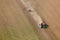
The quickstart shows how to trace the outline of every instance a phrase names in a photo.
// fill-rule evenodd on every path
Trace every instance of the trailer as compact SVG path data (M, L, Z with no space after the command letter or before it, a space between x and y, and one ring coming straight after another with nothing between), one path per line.
M21 1L24 6L24 7L27 11L27 13L28 11L30 16L31 14L31 16L34 20L39 28L47 28L48 26L46 23L45 24L41 18L34 9L31 5L31 3L30 2L25 0L21 0Z

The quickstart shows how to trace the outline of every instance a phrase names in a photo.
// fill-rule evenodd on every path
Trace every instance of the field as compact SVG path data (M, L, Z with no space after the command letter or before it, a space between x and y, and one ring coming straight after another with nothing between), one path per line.
M19 6L16 0L0 0L0 40L38 40L38 38L33 29L32 30L32 25L30 24L28 20L24 14L24 13L21 7L20 8L20 4Z
M26 15L28 15L26 11L24 9L20 0L0 0L0 40L60 40L60 0L27 0L31 2L32 6L41 17L45 23L46 22L49 26L49 28L47 29L40 29L36 26L32 24L36 24L33 22L34 21L30 19L32 18Z

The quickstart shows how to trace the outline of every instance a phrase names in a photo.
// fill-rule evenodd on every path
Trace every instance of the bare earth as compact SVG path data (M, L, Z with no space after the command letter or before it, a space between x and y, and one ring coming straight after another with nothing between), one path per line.
M42 18L44 22L46 22L49 26L49 28L47 29L39 29L37 26L31 25L36 23L33 23L33 21L31 17L27 16L28 14L26 13L29 13L25 11L20 1L21 0L0 0L0 40L60 40L60 0L27 0L31 2L32 6L36 11Z

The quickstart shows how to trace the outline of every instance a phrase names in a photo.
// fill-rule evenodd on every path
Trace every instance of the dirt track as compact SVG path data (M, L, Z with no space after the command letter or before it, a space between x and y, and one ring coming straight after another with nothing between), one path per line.
M60 3L59 2L60 2L60 0L29 0L31 3L34 9L35 9L37 12L42 17L43 21L45 21L49 25L49 28L48 29L42 29L43 30L39 29L40 28L34 27L33 25L31 25L29 18L27 18L27 16L26 16L21 3L20 3L20 0L0 0L0 40L38 40L38 37L40 38L40 40L44 40L45 39L45 40L60 40ZM35 29L33 30L33 29ZM34 32L34 31L36 31ZM39 36L37 37L37 36ZM37 30L37 31L36 30ZM36 34L35 34L36 33ZM20 35L20 36L19 36Z

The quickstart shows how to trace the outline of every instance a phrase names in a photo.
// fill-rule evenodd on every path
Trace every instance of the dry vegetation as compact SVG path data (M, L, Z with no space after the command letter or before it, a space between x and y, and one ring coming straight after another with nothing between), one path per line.
M32 22L32 21L28 19L31 17L26 16L24 10L20 1L21 0L0 0L0 40L40 40L38 39L43 40L60 40L60 0L27 0L31 2L32 6L42 18L44 22L45 21L49 26L49 28L47 29L42 29L42 30L36 27L31 24ZM26 11L26 13L27 13L27 12Z
M23 10L22 9L19 4L18 4L16 0L0 0L0 40L39 40L37 36L32 28L32 26L24 14Z

